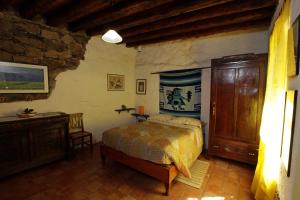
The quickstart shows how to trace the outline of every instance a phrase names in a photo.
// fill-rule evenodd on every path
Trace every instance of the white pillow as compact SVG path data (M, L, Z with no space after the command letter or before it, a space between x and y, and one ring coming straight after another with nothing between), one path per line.
M188 117L177 117L173 118L170 122L176 124L190 125L197 126L201 127L204 123L197 119Z
M174 116L167 114L155 114L157 115L153 115L149 117L149 120L160 121L164 122L168 122L172 120L174 117Z

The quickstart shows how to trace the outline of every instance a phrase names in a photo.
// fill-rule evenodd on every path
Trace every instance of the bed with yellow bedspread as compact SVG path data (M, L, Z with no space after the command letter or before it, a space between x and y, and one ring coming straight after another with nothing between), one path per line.
M119 127L108 130L103 133L102 143L114 149L122 152L130 156L149 161L159 164L163 164L167 165L171 164L175 164L176 168L187 177L191 177L189 169L200 154L202 150L203 142L203 137L202 128L198 126L173 124L164 122L144 121L146 122L139 123L132 125Z

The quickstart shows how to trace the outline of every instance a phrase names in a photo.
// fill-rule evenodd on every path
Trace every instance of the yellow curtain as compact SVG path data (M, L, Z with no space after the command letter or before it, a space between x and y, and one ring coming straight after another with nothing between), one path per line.
M279 176L281 139L283 125L285 98L285 94L287 82L287 70L288 60L293 57L289 56L290 50L294 46L290 46L292 41L287 38L289 38L290 2L291 1L287 0L284 5L280 15L276 21L270 38L269 53L269 57L267 75L266 91L262 117L262 122L260 130L260 142L258 162L255 173L251 189L255 196L255 199L260 200L273 200L276 189Z

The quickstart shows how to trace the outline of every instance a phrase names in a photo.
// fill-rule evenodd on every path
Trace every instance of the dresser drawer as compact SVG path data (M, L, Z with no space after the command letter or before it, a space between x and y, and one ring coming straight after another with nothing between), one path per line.
M210 155L214 155L226 158L248 163L255 164L257 163L258 153L258 147L257 145L247 144L242 142L232 141L221 139L216 139L211 142L209 150Z

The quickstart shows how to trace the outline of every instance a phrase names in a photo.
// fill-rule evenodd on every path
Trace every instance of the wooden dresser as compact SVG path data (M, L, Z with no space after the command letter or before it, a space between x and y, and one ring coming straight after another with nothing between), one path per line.
M213 155L235 160L252 164L256 164L258 156L259 132L263 104L265 89L267 62L267 54L248 54L246 55L230 56L212 60L211 98L210 121L209 150L209 155Z
M0 178L9 175L47 163L57 160L65 158L67 154L68 143L67 139L68 129L68 115L63 113L46 113L42 114L39 114L32 118L4 117L0 117Z

